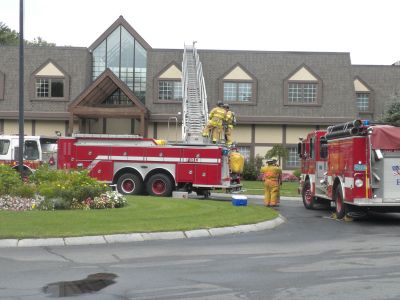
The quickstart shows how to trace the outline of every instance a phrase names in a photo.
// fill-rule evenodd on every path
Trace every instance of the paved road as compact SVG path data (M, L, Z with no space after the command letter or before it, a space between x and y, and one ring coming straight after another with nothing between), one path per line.
M280 212L288 221L274 229L251 233L216 237L166 241L150 241L120 244L56 247L8 248L0 249L0 299L47 299L51 297L75 295L75 299L280 299L400 299L400 215L376 215L354 222L346 222L330 219L330 212L326 210L309 211L304 209L300 201L282 201Z

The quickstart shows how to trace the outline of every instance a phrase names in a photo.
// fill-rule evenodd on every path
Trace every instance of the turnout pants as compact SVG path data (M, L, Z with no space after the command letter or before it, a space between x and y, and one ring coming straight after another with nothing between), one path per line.
M273 206L279 204L280 196L280 188L278 180L272 179L265 179L264 184L264 205L269 206L269 205Z

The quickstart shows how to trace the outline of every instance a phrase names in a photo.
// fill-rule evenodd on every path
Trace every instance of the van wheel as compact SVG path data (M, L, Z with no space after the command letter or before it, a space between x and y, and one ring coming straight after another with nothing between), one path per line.
M307 179L303 186L302 191L302 196L303 204L306 209L313 209L314 207L315 202L315 198L312 194L310 181L308 180Z
M166 197L171 196L173 188L173 184L169 176L168 176L164 174L153 174L149 179L146 184L146 188L149 195L164 197Z
M346 213L346 204L344 203L343 194L341 187L341 185L338 185L335 190L335 194L334 199L336 206L336 216L338 219L342 219L345 217Z
M141 193L143 188L143 182L139 175L128 173L124 174L120 177L119 178L117 182L117 189L119 193L127 195L137 195Z

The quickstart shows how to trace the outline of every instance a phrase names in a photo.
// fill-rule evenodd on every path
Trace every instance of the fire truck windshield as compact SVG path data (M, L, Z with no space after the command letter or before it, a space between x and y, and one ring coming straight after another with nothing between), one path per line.
M10 141L8 140L0 140L0 155L5 155L9 152L8 151L10 145Z

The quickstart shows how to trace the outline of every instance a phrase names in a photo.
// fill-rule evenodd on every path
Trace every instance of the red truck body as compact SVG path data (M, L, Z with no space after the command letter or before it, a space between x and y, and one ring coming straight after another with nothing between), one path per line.
M298 152L301 159L301 173L300 190L305 208L314 208L315 203L327 201L332 202L336 208L336 213L339 218L343 217L349 211L363 211L372 210L386 212L400 211L400 128L387 125L369 125L358 120L347 123L331 126L326 130L319 130L309 133L306 138L299 143Z
M63 137L58 139L58 169L88 169L91 176L107 183L115 185L118 191L125 194L139 194L146 192L151 195L169 196L173 190L194 191L199 194L207 196L210 190L218 188L230 190L240 189L240 177L230 173L229 162L229 149L219 145L191 145L185 144L159 145L156 139L148 139L135 136L114 135L78 134L72 137Z

